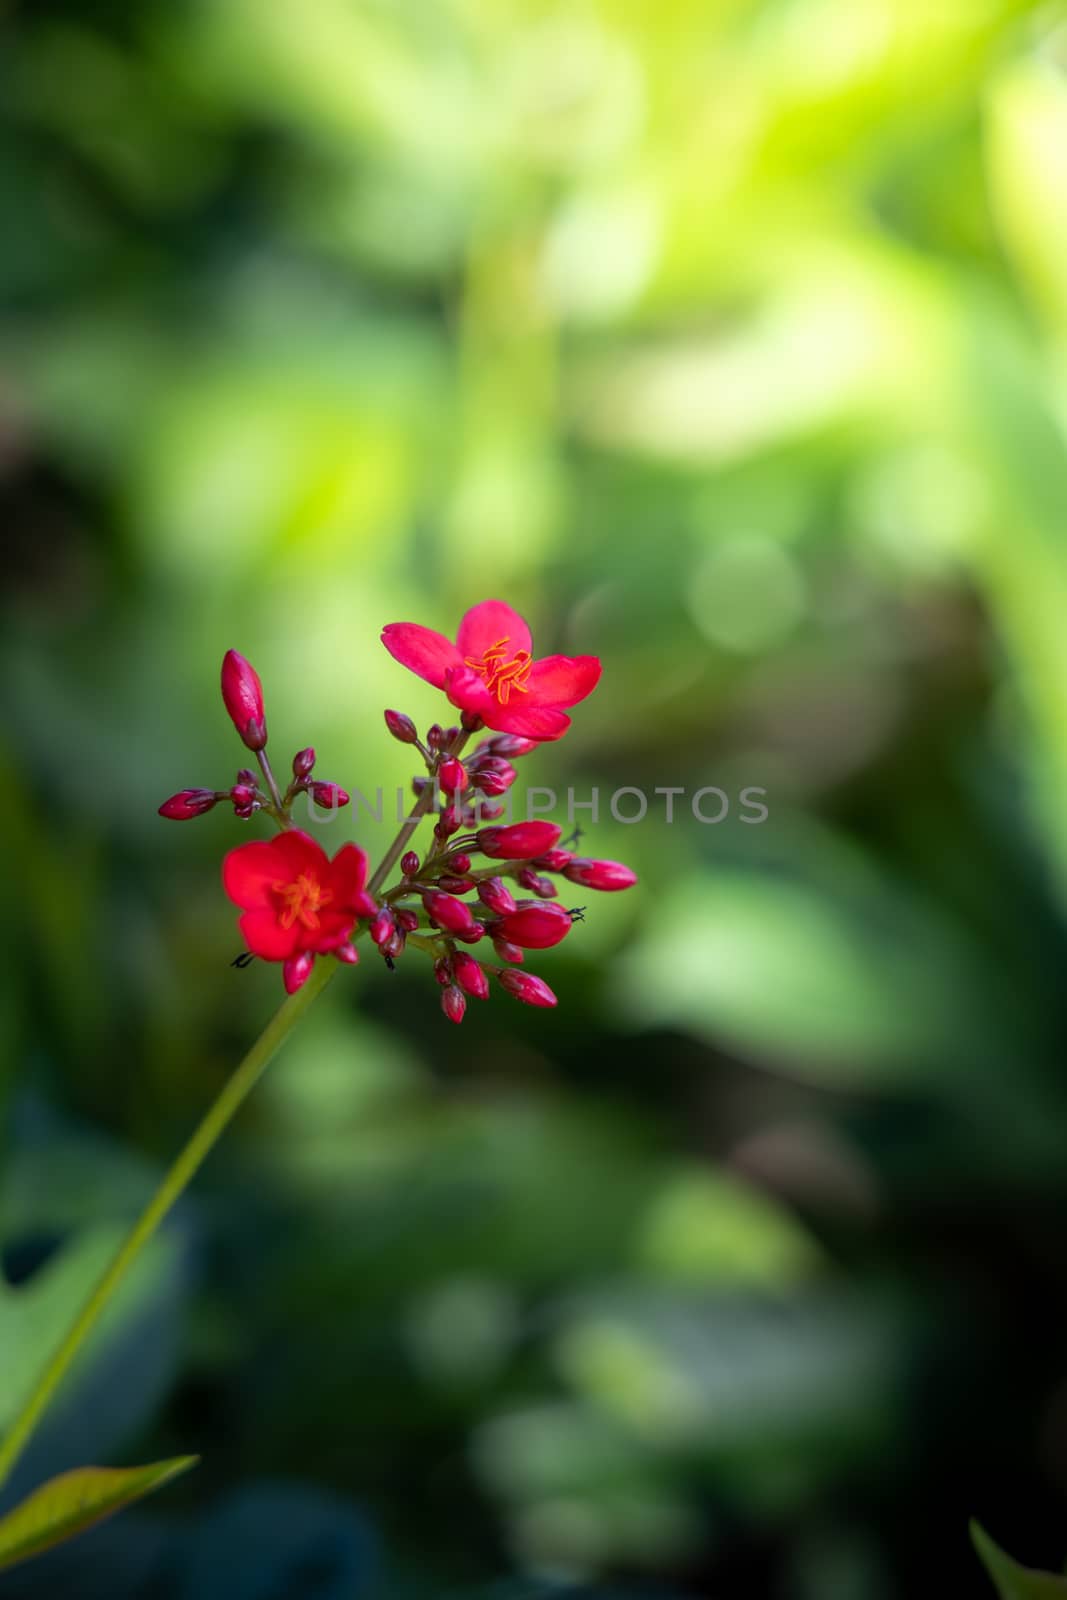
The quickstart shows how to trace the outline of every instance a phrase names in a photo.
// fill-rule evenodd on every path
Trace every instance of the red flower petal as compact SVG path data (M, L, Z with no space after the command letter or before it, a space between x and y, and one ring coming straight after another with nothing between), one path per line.
M286 929L282 927L274 910L263 908L258 908L245 912L239 919L239 928L248 947L254 954L265 960L286 960L297 952L299 942L300 923Z
M308 874L324 884L329 874L330 863L325 851L317 841L304 831L297 829L287 829L272 842L273 848L281 859L285 870L279 875L286 881L293 881L303 874Z
M317 931L304 930L302 942L305 948L324 953L334 949L347 942L355 920L354 914L346 910L336 910L331 907L319 913L319 927Z
M286 859L278 853L279 839L268 841L254 841L231 850L224 859L222 873L225 892L235 904L245 909L262 908L271 904L270 886L287 872Z
M562 655L554 655L534 661L526 686L530 699L544 706L571 707L587 697L597 685L602 669L600 659L594 656L567 657Z
M521 650L529 651L531 644L530 630L524 619L502 601L490 599L482 602L469 609L461 620L457 636L457 649L460 657L481 659L490 648L504 638L508 640L508 656L512 657Z
M491 726L488 720L497 707L496 697L489 691L483 679L478 673L466 666L457 666L447 672L444 686L447 696L451 703L460 709L482 717Z
M436 687L443 688L447 669L461 665L462 658L455 645L438 632L414 623L396 623L385 626L381 636L383 643L393 658Z
M342 846L330 864L328 875L328 887L335 897L338 905L348 908L354 906L366 883L368 864L366 854L354 843L349 842Z
M525 696L513 696L508 706L501 706L494 700L488 712L480 713L487 726L497 731L515 733L542 743L560 738L571 725L571 719L560 709L528 703Z

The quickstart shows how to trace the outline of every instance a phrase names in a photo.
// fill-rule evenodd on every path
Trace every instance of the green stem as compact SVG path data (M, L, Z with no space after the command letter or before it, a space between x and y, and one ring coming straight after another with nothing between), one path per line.
M31 1437L52 1396L113 1295L140 1252L181 1195L268 1064L318 994L326 987L338 969L337 961L320 959L305 984L282 1004L255 1043L241 1061L164 1178L160 1186L46 1366L0 1448L0 1488L4 1484Z

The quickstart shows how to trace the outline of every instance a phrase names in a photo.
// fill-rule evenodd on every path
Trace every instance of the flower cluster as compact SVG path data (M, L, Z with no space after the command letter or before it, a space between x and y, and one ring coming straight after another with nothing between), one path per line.
M382 640L395 659L443 690L462 717L456 726L431 725L423 738L405 713L385 711L386 726L394 738L418 751L426 771L413 777L413 810L372 876L363 850L348 842L331 859L316 840L293 825L292 804L304 792L323 806L344 806L350 797L335 784L313 780L315 752L304 748L292 760L292 780L283 794L270 766L262 686L252 666L234 651L227 652L221 673L224 704L243 742L256 756L260 774L243 768L229 790L186 789L165 802L159 813L174 820L189 820L228 799L239 817L267 814L281 831L271 840L248 843L228 852L223 865L224 890L240 909L239 927L252 955L282 963L285 988L292 994L306 981L319 955L355 964L361 926L390 967L410 947L431 957L445 1017L460 1022L469 998L486 999L490 977L527 1005L554 1006L557 998L543 980L524 969L526 951L551 948L567 936L584 909L559 905L557 879L592 890L617 891L636 883L635 873L621 863L592 859L560 846L561 828L541 819L499 826L500 798L517 778L514 763L570 727L566 712L595 688L602 668L594 656L532 658L529 628L504 602L488 600L466 612L455 643L415 623L386 626ZM429 846L421 855L409 842L437 800ZM468 755L464 753L472 736L490 730ZM395 867L397 880L383 887Z

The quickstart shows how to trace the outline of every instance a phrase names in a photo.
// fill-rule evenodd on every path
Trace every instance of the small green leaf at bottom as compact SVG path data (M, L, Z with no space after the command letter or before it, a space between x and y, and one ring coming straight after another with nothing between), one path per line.
M126 1470L86 1466L63 1473L39 1487L0 1521L0 1570L39 1554L76 1535L160 1487L197 1463L198 1456L184 1456Z
M971 1521L970 1530L973 1544L997 1590L1000 1600L1067 1600L1067 1578L1022 1567L998 1547L977 1522Z

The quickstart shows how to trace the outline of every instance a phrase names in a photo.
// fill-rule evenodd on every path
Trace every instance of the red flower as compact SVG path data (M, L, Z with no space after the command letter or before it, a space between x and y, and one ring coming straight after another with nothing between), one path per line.
M381 639L394 658L431 684L444 690L452 704L479 718L492 729L540 741L557 740L571 724L564 711L587 697L598 683L601 663L595 656L532 658L530 630L522 618L501 600L486 600L468 610L462 619L455 644L435 631L414 623L396 623L386 626Z
M342 959L351 959L347 945L357 917L373 917L377 906L365 890L368 858L355 844L346 843L331 861L318 843L307 834L291 828L269 841L248 843L228 853L223 865L223 882L227 894L243 911L238 924L250 950L262 959L285 962L284 977L287 990L292 993L309 977L315 954L344 952Z

